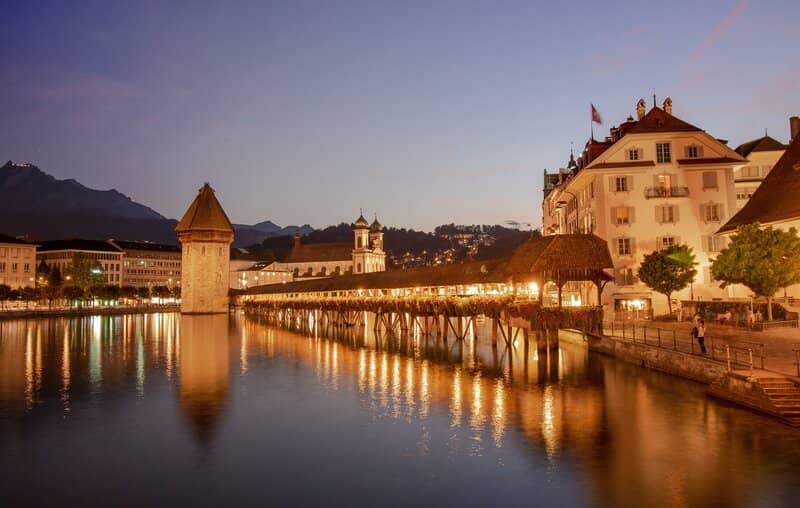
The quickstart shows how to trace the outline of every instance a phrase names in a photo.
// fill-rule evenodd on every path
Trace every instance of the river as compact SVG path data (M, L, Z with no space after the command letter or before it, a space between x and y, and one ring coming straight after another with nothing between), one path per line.
M462 342L414 336L400 340L373 336L370 325L355 329L298 333L243 316L187 316L164 314L0 321L0 505L5 506L609 506L797 506L800 501L800 432L777 421L705 397L703 386L587 352L582 346L564 343L549 354L526 349L520 340L515 348L491 348L485 326Z

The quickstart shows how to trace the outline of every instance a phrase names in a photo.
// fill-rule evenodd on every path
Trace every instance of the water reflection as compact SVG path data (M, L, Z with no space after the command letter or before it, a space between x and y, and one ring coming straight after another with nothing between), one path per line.
M0 439L6 440L56 411L63 420L88 413L91 407L114 407L144 421L153 417L135 408L167 398L179 416L177 422L168 408L158 407L159 428L174 429L169 438L179 441L184 431L197 449L212 449L210 442L226 447L227 466L236 468L236 457L246 453L251 442L238 435L259 427L260 406L247 403L245 386L267 406L283 407L280 417L324 439L360 443L365 428L383 421L397 422L414 433L414 451L396 451L416 458L402 467L397 456L386 457L402 476L420 468L416 460L486 460L485 466L505 466L521 455L528 460L497 472L502 478L517 473L526 481L551 473L597 505L613 506L635 498L657 506L748 506L772 499L774 505L799 493L796 472L800 466L800 439L797 432L769 419L716 403L704 396L700 386L589 354L583 347L564 344L558 351L538 352L519 339L514 346L491 349L482 325L463 342L438 340L418 333L402 338L373 335L371 323L357 330L304 328L302 334L272 327L256 319L165 314L0 322ZM309 421L291 408L313 398L320 389L324 398L361 423L354 428L326 428L326 422ZM381 435L386 447L403 432ZM293 453L315 455L299 441ZM181 453L175 452L163 460L181 463ZM91 431L104 432L102 417ZM279 405L285 396L293 403Z

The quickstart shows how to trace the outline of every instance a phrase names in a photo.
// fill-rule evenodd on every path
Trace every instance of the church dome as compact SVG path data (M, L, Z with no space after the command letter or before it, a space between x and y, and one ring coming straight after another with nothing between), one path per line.
M361 213L354 223L354 228L359 229L365 229L369 228L369 224L365 218L363 216L363 212L361 212Z
M373 222L370 226L370 231L373 232L382 232L384 228L377 219L377 217L376 217Z

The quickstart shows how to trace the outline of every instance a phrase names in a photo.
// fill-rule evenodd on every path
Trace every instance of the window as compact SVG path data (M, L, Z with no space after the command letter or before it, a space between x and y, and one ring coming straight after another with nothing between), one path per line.
M725 248L725 243L724 238L717 236L710 235L703 238L703 243L706 251L710 253L716 253L721 252L721 250Z
M740 177L745 178L758 178L760 175L758 166L743 166L740 171Z
M755 191L755 188L750 187L744 188L737 189L736 199L741 201L742 200L749 200L752 195Z
M19 248L11 248L10 251L10 256L13 257L18 257Z
M618 238L617 241L617 252L619 256L626 256L632 254L631 243L631 238Z
M24 263L23 268L23 272L25 273L29 273L30 266L29 263Z
M712 171L703 172L703 189L718 189L717 172Z
M4 247L0 247L0 257L6 257L6 248Z
M628 181L628 177L624 176L619 176L614 178L615 188L615 192L628 192L629 188Z
M674 205L662 205L656 207L656 221L659 223L675 223L677 220L677 207Z
M0 262L0 273L5 273L6 267L6 263L4 262Z
M720 204L707 204L703 206L703 213L702 215L706 223L707 222L720 222Z
M618 270L618 274L616 282L620 285L634 285L637 281L637 279L632 268L623 268Z
M17 273L18 268L18 264L16 263L12 263L11 268L12 266L12 273Z
M629 207L614 207L615 223L618 225L625 225L630 224L631 220L631 211Z
M673 236L666 236L657 238L657 249L661 250L669 248L677 244L677 239Z
M641 156L641 151L637 148L632 148L627 151L627 160L631 161L635 161L640 160Z
M695 145L691 145L686 148L686 154L687 158L698 158L702 157L703 153L703 147Z
M671 148L670 143L656 143L656 158L658 163L667 163L671 162Z

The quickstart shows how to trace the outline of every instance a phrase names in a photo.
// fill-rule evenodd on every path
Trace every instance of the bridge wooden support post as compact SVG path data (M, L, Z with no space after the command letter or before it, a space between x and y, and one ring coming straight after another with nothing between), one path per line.
M443 330L442 337L444 342L446 342L448 338L450 322L449 320L449 316L445 315L443 316L442 317L442 326Z
M499 320L493 318L492 321L491 344L493 348L497 347L498 332L499 324Z
M460 315L457 319L457 339L459 340L463 340L464 338L464 324L463 326L464 318Z

